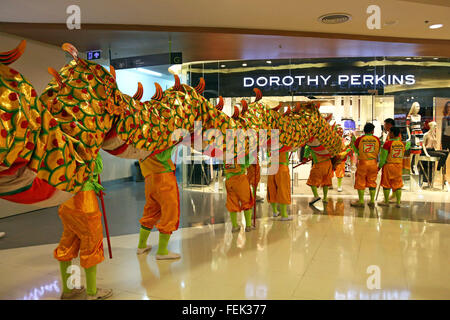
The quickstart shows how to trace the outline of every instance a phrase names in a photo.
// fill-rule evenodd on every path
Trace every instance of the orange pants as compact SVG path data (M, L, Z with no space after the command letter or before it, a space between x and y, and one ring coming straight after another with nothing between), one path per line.
M144 207L143 216L139 221L142 226L148 229L152 229L155 226L161 233L170 234L178 229L180 213L179 200L179 194L177 182L174 172L168 172L164 173L150 173L145 179L145 189L146 203Z
M255 188L258 184L260 180L260 168L259 164L252 164L248 167L247 172L247 176L250 186L251 184Z
M391 189L395 190L403 188L402 171L403 163L394 164L392 163L388 163L383 166L382 170L381 185L384 189Z
M358 190L363 190L366 188L376 188L377 186L376 180L378 173L378 164L376 160L359 160L357 165L357 169L355 175L355 181L354 188Z
M229 212L238 212L251 209L254 205L254 201L253 197L248 180L247 175L239 174L232 177L226 180L225 184L227 193L226 207Z
M63 225L63 233L58 246L54 251L54 257L60 261L69 261L76 258L80 252L80 263L83 268L89 268L98 264L104 260L103 241L103 233L101 220L101 216L96 195L94 191L80 191L72 198L62 204L59 208L58 213Z
M278 172L274 175L268 175L268 183L267 187L268 195L268 202L270 203L291 204L291 181L290 177L289 168L287 165L279 164Z
M327 186L331 186L332 184L332 165L331 160L327 160L315 164L314 163L307 181L307 185L312 186L320 187Z
M343 178L345 175L345 161L341 161L336 167L334 172L336 177L339 178Z

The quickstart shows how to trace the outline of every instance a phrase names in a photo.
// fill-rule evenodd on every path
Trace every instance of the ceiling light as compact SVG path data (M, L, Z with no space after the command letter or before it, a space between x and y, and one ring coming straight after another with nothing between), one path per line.
M411 60L411 57L407 57L406 60Z
M430 25L429 28L432 29L438 29L444 26L442 25L444 24L432 24L434 25Z
M437 60L440 59L436 57L432 59Z
M272 62L269 60L266 61L267 64L271 64Z
M224 64L220 65L221 68L225 68L226 66L227 65L222 65Z
M156 76L160 77L161 75L162 77L162 73L157 72L150 70L142 68L137 68L136 70L140 72Z
M248 65L245 63L243 63L242 66L244 66L244 67Z
M351 20L351 15L346 13L331 13L319 17L318 20L323 23L328 24L338 24L346 22Z

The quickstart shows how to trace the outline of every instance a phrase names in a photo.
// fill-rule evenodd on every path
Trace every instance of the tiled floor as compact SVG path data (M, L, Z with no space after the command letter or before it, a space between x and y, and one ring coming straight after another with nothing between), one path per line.
M115 289L113 299L450 299L449 265L450 257L450 225L364 217L321 215L303 213L287 223L267 218L257 219L257 230L233 234L229 223L183 228L175 232L169 249L182 253L182 259L177 261L155 261L158 232L152 232L149 242L156 245L148 255L139 256L135 254L138 235L134 234L112 237L113 259L107 258L98 268L98 285ZM51 255L55 244L0 250L0 299L55 299L59 297L60 285L58 265ZM374 265L380 268L380 289L369 290L367 286L367 268Z
M114 299L450 299L450 203L447 196L432 192L420 199L421 194L409 195L401 208L352 208L349 204L357 196L341 195L332 189L329 203L325 206L320 202L313 208L308 206L309 196L295 196L289 210L295 219L287 222L277 221L269 217L270 212L267 203L257 204L257 229L251 232L232 233L228 214L224 206L225 195L185 190L181 194L181 228L173 234L169 249L183 254L180 261L155 261L158 233L152 231L149 242L154 246L149 255L137 256L135 252L138 239L138 223L144 203L143 184L131 182L108 188L106 202L114 259L107 258L98 268L98 286L114 288ZM0 229L8 232L6 237L0 240L0 299L57 299L60 294L60 281L58 265L52 254L61 233L61 225L55 209L46 209L37 212L1 219ZM373 265L380 270L380 289L369 289L367 283L370 276L366 269Z

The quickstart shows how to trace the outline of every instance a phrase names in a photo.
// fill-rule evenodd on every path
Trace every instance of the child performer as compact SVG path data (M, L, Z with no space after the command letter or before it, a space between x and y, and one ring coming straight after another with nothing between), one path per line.
M277 210L277 206L279 203L281 217L280 220L285 221L292 220L292 216L288 216L287 210L287 206L291 204L291 182L289 170L289 153L284 151L279 153L279 161L278 170L275 175L268 175L267 190L268 201L271 205L274 217L277 217L279 214Z
M141 227L137 254L142 254L152 249L151 246L147 246L147 241L151 231L154 226L159 230L159 244L156 259L161 260L176 259L180 258L180 254L175 253L168 250L168 244L171 234L178 229L180 213L179 191L175 174L175 166L171 159L171 154L174 147L171 147L160 153L149 157L140 162L141 171L145 179L145 187L146 203L144 207L143 216L140 220Z
M357 170L355 176L355 183L354 187L358 193L359 200L351 203L351 206L356 207L364 207L364 193L366 188L369 188L370 198L368 205L371 207L375 207L375 198L377 183L376 181L378 173L378 156L380 148L380 142L379 138L373 135L375 127L372 123L366 123L364 127L364 135L352 142L352 147L358 156Z
M99 152L95 164L93 175L90 179L86 181L81 191L60 206L58 212L60 218L63 224L63 233L59 245L54 251L54 256L60 263L60 269L62 280L63 292L60 299L66 300L79 299L79 296L84 292L84 288L69 288L68 283L71 273L69 268L72 264L72 259L76 258L80 252L80 264L84 268L86 276L86 291L88 300L97 300L109 298L113 293L111 289L103 289L97 288L96 281L96 266L104 260L103 247L103 234L101 218L101 213L99 209L96 193L104 189L98 182L98 176L101 172L103 168L102 160Z
M396 127L390 128L389 140L385 142L381 150L379 168L380 170L382 167L381 187L383 187L384 201L378 202L379 206L389 206L389 195L391 188L396 197L396 206L401 208L401 189L403 186L402 176L403 160L405 150L409 149L409 142L405 146L401 140L400 128Z
M317 188L322 186L323 190L323 202L325 203L329 202L327 196L329 187L332 183L332 164L331 159L329 155L321 155L315 152L308 144L305 148L304 158L312 157L313 164L307 183L311 188L314 195L313 200L309 202L309 205L313 205L313 204L321 199L319 196Z

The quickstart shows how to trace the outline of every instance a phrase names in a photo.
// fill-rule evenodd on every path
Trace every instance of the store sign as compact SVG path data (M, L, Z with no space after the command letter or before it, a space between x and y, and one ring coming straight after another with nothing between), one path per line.
M243 87L260 87L283 86L290 87L294 85L300 86L319 86L321 87L331 85L333 82L340 86L362 86L411 85L415 84L415 76L410 74L408 75L384 75L362 74L345 74L333 75L327 74L329 75L318 75L312 76L308 75L284 76L283 77L277 76L244 77L243 78Z
M125 58L111 59L111 65L116 69L122 69L143 67L159 65L176 64L182 64L182 52L172 52L170 53L156 54L150 55L130 57Z

